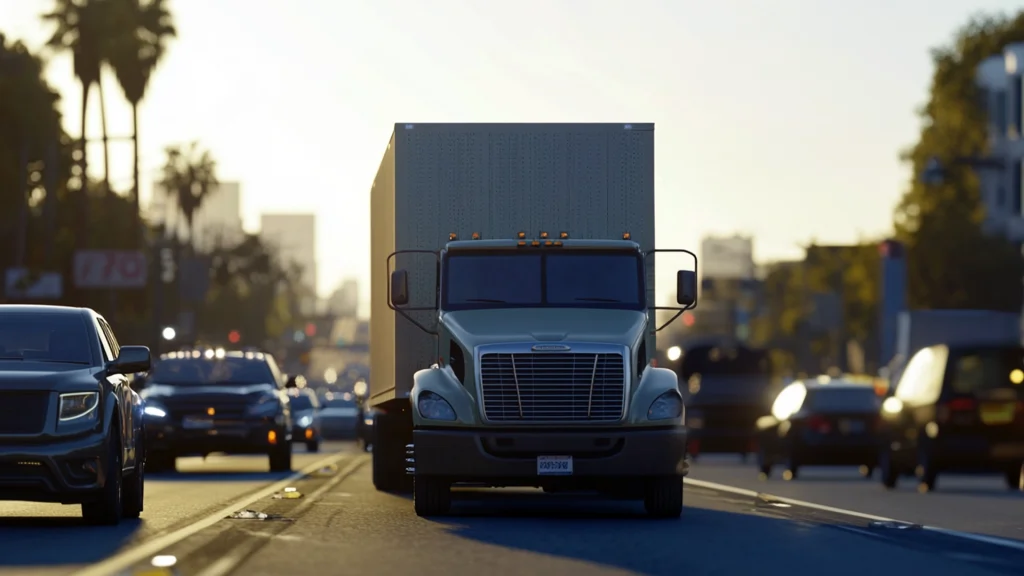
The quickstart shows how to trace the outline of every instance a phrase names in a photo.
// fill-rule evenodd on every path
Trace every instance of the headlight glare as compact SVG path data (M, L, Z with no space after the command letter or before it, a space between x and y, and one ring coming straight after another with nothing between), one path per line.
M59 398L59 420L63 422L75 420L93 420L97 418L98 410L99 392L78 392L61 394Z
M167 412L163 409L157 406L153 405L147 405L144 409L144 414L151 417L158 418L163 418L167 416Z
M309 426L313 423L313 419L310 415L306 415L299 418L297 422L298 427L304 428Z
M680 395L674 391L669 391L664 393L654 400L649 408L648 415L648 420L661 420L676 419L681 417L683 413L683 404Z
M438 394L428 391L420 393L417 404L419 411L422 417L429 420L452 421L456 420L456 415L454 410L448 402Z

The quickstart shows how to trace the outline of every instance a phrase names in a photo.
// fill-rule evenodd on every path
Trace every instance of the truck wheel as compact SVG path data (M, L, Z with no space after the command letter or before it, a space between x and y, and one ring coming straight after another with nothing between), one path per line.
M90 525L118 525L123 515L123 476L121 446L119 440L113 437L108 440L108 447L109 453L106 464L104 486L98 494L96 500L81 504L82 516L86 523ZM116 433L117 427L116 420L111 428L112 434Z
M414 480L414 508L417 515L422 517L443 516L449 512L451 505L451 496L450 483L446 480L437 477L417 476Z
M413 491L413 477L405 471L405 445L412 442L411 418L404 418L409 415L400 413L381 413L376 416L372 455L372 478L374 486L378 491L397 493L407 493ZM404 425L406 419L410 420L408 427Z
M648 479L644 496L644 504L648 515L654 518L663 518L668 519L681 517L683 507L683 478L679 476L659 477Z

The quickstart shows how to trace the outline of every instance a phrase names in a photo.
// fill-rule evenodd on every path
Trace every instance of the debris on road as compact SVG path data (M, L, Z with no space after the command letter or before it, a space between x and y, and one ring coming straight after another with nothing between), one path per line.
M292 487L286 487L283 492L276 493L271 497L274 499L297 499L303 497L302 493L298 492L296 488Z
M275 514L268 514L263 512L259 512L249 509L245 509L236 512L227 518L230 519L246 519L266 521L267 520L287 520L283 517Z

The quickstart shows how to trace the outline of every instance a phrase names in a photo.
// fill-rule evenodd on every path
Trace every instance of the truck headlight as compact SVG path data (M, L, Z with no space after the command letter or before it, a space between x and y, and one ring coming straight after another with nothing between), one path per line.
M59 420L62 422L74 420L82 421L95 420L98 415L97 406L98 408L99 392L78 392L76 393L67 393L59 395Z
M683 404L680 395L674 391L667 391L653 401L648 411L648 420L663 420L679 418L683 412Z
M420 413L423 418L432 420L451 421L456 420L456 415L454 410L448 402L438 394L429 391L425 391L419 395L418 402L418 408Z
M313 421L312 417L308 415L304 415L297 420L297 425L301 428L305 428L311 425Z

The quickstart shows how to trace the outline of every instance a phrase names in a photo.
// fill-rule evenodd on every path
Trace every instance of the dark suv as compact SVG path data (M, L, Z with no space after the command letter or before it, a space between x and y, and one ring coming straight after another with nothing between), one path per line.
M147 469L156 472L174 469L176 457L195 455L204 456L217 452L233 454L268 454L271 472L291 471L293 424L285 380L272 356L261 352L214 350L210 349L169 353L161 356L150 371L142 395L146 403Z
M892 396L882 404L883 432L879 463L883 485L893 489L901 475L916 475L922 492L934 490L939 472L999 472L1004 474L1008 488L1019 489L1024 458L1024 348L1018 345L960 346L935 345L920 350L913 356L903 372Z

